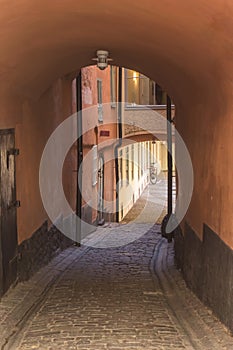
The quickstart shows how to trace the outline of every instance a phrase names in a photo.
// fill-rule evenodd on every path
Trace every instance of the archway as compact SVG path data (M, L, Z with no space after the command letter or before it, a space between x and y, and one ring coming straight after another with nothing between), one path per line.
M109 2L102 0L97 4L94 0L77 2L70 0L63 3L32 2L22 0L13 5L5 0L1 2L1 34L0 45L2 54L0 59L1 77L0 87L1 103L1 128L16 128L16 142L22 152L17 170L18 196L22 198L22 206L18 212L18 239L22 242L40 229L47 218L41 203L38 185L38 169L40 157L47 139L56 126L71 113L70 101L71 81L81 67L90 63L97 49L104 48L109 50L115 64L132 68L147 75L164 87L177 105L176 125L191 154L195 175L195 184L192 201L182 228L185 233L185 273L187 278L201 296L209 301L226 322L230 322L229 310L221 311L221 301L231 297L224 294L225 286L232 273L227 256L232 256L233 239L232 198L233 189L231 167L233 162L232 145L232 67L233 37L232 18L233 4L229 1L222 2L201 0L190 2L184 0L156 2L149 0L137 4L124 0ZM199 290L199 275L205 275L206 287ZM220 264L225 266L224 277L219 269ZM215 291L220 291L215 305ZM214 282L208 269L213 269ZM211 248L216 258L212 262ZM222 263L222 255L227 262ZM211 288L213 282L217 287ZM188 247L192 244L192 252Z

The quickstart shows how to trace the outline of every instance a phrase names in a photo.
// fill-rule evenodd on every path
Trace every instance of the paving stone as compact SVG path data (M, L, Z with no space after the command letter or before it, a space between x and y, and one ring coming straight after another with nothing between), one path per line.
M130 223L128 227L123 226L125 234L140 237L126 245L113 248L103 249L83 245L79 248L71 247L65 250L46 267L41 270L29 281L18 285L7 293L0 303L0 329L2 335L1 344L3 349L25 350L30 349L77 349L82 350L89 349L100 350L143 349L152 350L184 349L188 350L197 349L233 349L233 339L226 329L198 299L187 289L179 271L175 269L173 260L174 256L173 246L169 244L156 233L160 227L155 225L147 233L148 224L132 225L130 229ZM99 240L104 236L98 230ZM109 228L104 228L105 238ZM92 238L88 236L87 240L89 245ZM15 326L16 332L11 334ZM144 233L141 237L137 232ZM35 306L30 309L28 305ZM15 321L19 322L18 327Z

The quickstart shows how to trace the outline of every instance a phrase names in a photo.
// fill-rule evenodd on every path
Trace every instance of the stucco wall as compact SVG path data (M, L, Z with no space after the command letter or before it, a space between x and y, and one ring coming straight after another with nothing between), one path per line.
M108 48L116 65L121 65L141 72L157 82L167 91L178 108L179 118L179 129L187 144L193 159L195 175L195 186L193 198L187 217L201 237L203 223L208 223L229 246L233 247L232 198L233 189L232 178L232 120L233 42L232 1L228 0L223 3L218 0L177 1L169 0L165 2L150 0L135 3L129 0L121 0L109 2L102 0L97 8L95 0L77 2L70 0L63 3L33 2L22 0L12 3L2 0L0 17L2 26L0 44L2 54L0 59L2 91L14 91L22 97L39 97L59 77L69 74L74 77L79 68L91 63L97 49ZM16 115L21 114L21 107L16 109Z
M116 123L117 117L117 107L111 103L111 71L110 67L103 71L99 70L96 66L89 66L82 69L82 78L83 110L82 114L83 126L83 152L84 156L83 169L83 207L86 206L86 211L93 212L90 219L93 223L97 218L97 198L100 179L97 174L95 187L92 183L93 175L93 157L92 148L94 145L98 145L98 159L101 155L104 159L104 209L106 212L105 218L110 220L113 218L114 210L115 186L115 173L114 152L115 140L117 136L117 127ZM103 121L98 121L97 94L97 81L99 78L102 82ZM103 136L101 135L101 131L108 133ZM85 214L85 207L84 208L84 216L91 216Z
M42 153L47 140L56 127L67 117L71 114L71 81L64 79L59 79L37 100L19 98L12 96L8 98L1 99L0 110L0 128L15 128L16 146L20 150L20 154L16 160L16 175L17 197L21 202L21 207L17 209L18 235L18 242L20 243L31 236L43 223L47 218L41 199L39 187L39 166ZM74 204L73 190L71 190L72 184L71 178L72 176L70 169L74 167L68 159L64 171L66 180L64 182L67 195L71 204Z
M233 139L232 112L229 110L230 104L221 104L221 101L226 101L230 85L224 90L216 90L216 95L205 96L205 100L193 101L192 106L189 111L187 119L183 118L187 105L177 106L177 127L181 134L189 150L192 160L194 171L194 189L191 204L185 219L202 239L203 229L203 224L207 224L213 231L218 233L221 239L225 241L233 249L233 218L232 214L233 210L233 190L232 175L233 153L231 152ZM217 109L213 101L219 99L219 107Z

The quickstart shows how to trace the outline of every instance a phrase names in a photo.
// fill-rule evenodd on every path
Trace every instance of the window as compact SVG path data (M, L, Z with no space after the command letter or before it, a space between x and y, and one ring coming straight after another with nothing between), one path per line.
M111 82L111 100L112 106L114 106L116 102L117 98L116 93L117 77L117 68L115 66L111 66L110 68L111 72L110 70Z
M133 181L134 179L134 144L132 144L131 153L131 175Z
M155 84L155 88L156 104L159 105L166 105L166 94L158 84Z
M120 150L119 155L119 161L118 166L119 164L119 173L120 187L124 186L123 185L123 154L122 150Z
M97 95L98 111L98 120L99 122L103 122L103 106L102 89L102 81L101 79L97 79Z
M92 147L92 160L93 158L92 167L92 186L95 186L97 183L98 166L98 154L97 145L96 145Z
M125 69L125 101L130 105L166 105L166 94L159 85L144 75L138 72L131 70Z
M126 179L128 183L129 181L129 149L130 148L126 147Z
M140 180L141 174L141 143L138 143L138 180Z
M141 176L143 176L145 168L145 150L144 143L142 143L141 154Z
M150 168L149 167L149 158L150 154L149 147L149 143L147 140L146 145L146 169Z

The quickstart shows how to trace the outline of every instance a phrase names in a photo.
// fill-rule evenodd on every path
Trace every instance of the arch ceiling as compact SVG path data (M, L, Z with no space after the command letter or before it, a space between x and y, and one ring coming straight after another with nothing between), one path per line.
M188 98L193 99L199 90L200 97L205 92L215 89L217 80L219 86L232 78L233 24L232 18L233 8L233 0L165 0L161 1L149 0L140 1L120 0L94 0L56 0L52 1L44 0L20 0L14 1L0 0L0 65L1 85L4 90L14 90L28 96L40 96L56 78L71 73L91 63L97 49L109 49L114 64L132 68L142 72L161 84L177 102L182 101L184 90Z

